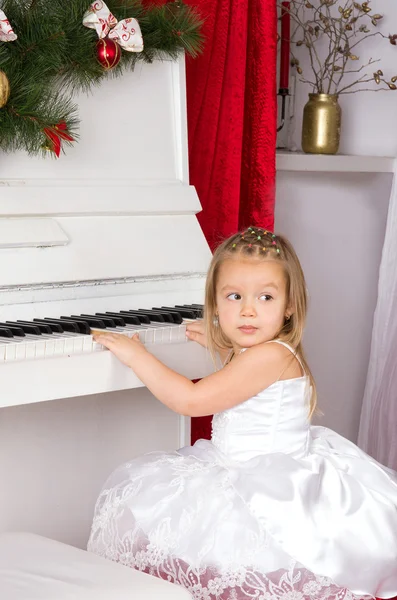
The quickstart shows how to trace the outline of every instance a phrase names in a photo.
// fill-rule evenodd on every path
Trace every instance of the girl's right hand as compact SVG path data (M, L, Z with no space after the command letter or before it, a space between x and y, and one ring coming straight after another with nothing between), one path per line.
M203 321L198 321L196 322L188 323L186 329L186 334L188 339L196 342L205 348L207 348L207 339L205 334L204 323Z
M205 348L209 347L207 346L207 338L205 332L204 325L204 321L197 321L188 324L186 328L186 334L188 339L196 342ZM223 366L231 354L231 348L225 348L217 347L216 349L220 357L221 363Z

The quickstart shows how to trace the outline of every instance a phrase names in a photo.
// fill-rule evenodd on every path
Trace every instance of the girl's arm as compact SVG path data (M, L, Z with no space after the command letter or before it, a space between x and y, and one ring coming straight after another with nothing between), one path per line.
M284 370L291 355L287 349L278 344L262 344L249 349L234 358L232 362L219 371L201 380L195 384L185 377L170 369L146 350L136 334L132 339L117 334L106 333L94 335L95 340L109 349L119 360L132 369L145 386L167 407L180 414L193 417L210 415L235 406L255 395L276 381Z

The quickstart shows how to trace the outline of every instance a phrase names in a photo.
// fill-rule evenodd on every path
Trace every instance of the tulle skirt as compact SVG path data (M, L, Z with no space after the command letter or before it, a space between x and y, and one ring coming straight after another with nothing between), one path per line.
M244 462L231 461L208 440L200 440L193 446L169 453L158 452L147 454L121 466L112 474L98 498L88 549L102 556L182 585L188 589L196 600L283 600L363 598L374 596L389 598L397 596L397 479L395 473L383 467L341 436L323 427L312 427L309 453L303 459L280 453L261 455Z

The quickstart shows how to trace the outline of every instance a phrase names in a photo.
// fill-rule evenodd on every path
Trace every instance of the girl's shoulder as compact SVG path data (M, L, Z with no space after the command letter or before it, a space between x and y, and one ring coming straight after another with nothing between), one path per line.
M295 356L296 350L289 344L277 338L275 339L260 343L253 346L241 349L240 353L248 352L252 355L256 354L264 356L279 356L283 357L288 356Z
M247 358L250 357L253 362L265 364L271 368L277 380L292 379L290 378L300 377L305 374L302 363L294 347L282 340L274 339L251 347L242 349Z

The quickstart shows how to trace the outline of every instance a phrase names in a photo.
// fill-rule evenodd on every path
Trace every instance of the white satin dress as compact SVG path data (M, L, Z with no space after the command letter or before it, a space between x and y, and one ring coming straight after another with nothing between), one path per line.
M183 585L189 590L195 600L288 600L351 599L372 596L387 598L397 596L397 476L338 434L324 427L310 426L308 419L309 378L303 377L278 381L247 401L214 416L212 441L200 440L193 446L169 453L155 452L137 458L119 467L109 478L97 501L88 550L110 559Z

